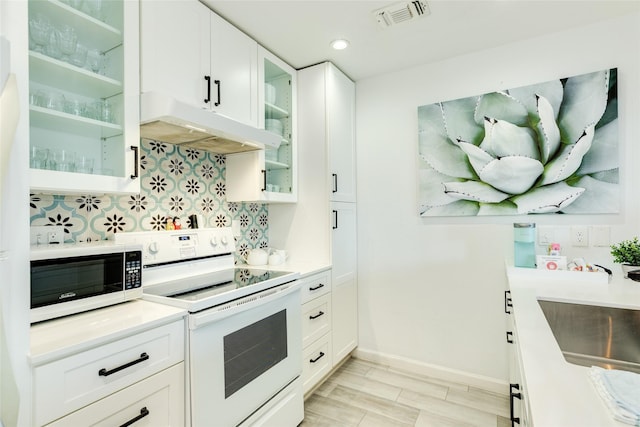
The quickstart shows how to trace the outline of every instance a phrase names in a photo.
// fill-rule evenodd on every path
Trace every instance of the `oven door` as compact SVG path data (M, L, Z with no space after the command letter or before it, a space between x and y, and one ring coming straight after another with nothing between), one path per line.
M190 368L191 426L215 425L224 426L236 426L265 404L302 373L301 357L302 347L300 287L299 282L293 282L195 314L190 315Z

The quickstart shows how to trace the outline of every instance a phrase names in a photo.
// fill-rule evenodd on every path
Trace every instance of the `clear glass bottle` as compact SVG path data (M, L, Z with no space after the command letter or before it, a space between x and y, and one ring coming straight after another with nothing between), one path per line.
M536 232L535 223L514 223L514 265L517 267L536 268L536 257L535 248Z

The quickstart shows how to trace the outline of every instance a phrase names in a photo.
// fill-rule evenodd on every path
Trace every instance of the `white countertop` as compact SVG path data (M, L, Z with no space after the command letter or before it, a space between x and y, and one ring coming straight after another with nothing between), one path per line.
M187 314L186 310L139 299L112 306L38 323L31 326L30 331L30 359L33 366L39 365L133 334L180 319Z
M537 427L608 426L627 426L614 419L588 379L588 368L566 362L538 303L539 299L636 309L640 310L640 283L623 278L620 270L615 270L610 284L606 273L590 273L559 271L554 272L508 266L507 272L511 293L518 341L533 424Z

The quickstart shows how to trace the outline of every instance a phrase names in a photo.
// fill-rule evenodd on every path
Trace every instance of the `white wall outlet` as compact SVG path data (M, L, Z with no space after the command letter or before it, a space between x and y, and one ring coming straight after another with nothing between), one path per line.
M61 244L64 242L64 228L61 226L31 226L30 229L30 244L33 245Z
M538 228L537 236L538 238L538 245L543 246L547 246L555 242L555 231L553 227L546 226L542 226Z
M592 246L599 247L606 247L610 246L610 226L592 226L590 232L590 238Z
M589 238L588 233L589 231L588 226L571 226L571 242L572 246L577 247L589 247Z

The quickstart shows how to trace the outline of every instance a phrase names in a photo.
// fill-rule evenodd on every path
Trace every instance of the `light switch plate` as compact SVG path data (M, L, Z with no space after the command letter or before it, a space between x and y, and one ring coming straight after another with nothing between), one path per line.
M606 247L610 246L610 226L592 226L590 232L591 244L595 247Z

